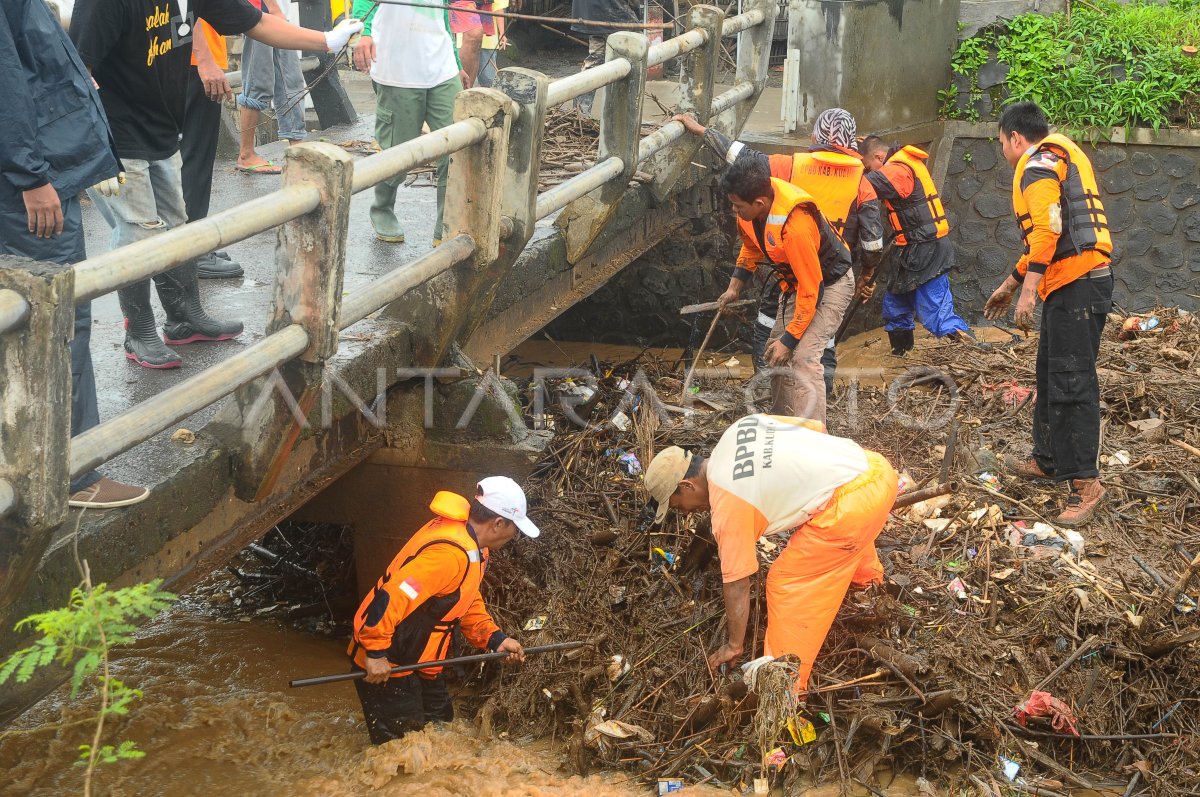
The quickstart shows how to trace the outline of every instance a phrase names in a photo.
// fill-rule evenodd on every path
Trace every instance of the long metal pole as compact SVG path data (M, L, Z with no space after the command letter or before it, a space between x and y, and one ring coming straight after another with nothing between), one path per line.
M589 26L618 30L664 29L674 26L663 23L635 23L601 22L576 18L568 18L522 14L518 13L486 11L477 7L471 9L471 13L486 16L537 22L549 22L563 24L585 24ZM457 10L453 6L435 3L413 2L406 0L371 0L376 4L451 10Z
M506 658L511 654L505 652L493 652L394 667L390 670L391 674L405 673L428 668L459 664L475 663ZM366 676L366 671L357 670L345 673L290 680L288 686L295 688L327 684L360 679ZM574 641L524 648L524 654L529 655L574 649L591 644L584 641Z

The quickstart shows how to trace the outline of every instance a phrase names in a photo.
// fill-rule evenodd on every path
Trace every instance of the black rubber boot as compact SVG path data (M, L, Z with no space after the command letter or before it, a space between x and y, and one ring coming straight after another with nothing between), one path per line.
M150 298L150 280L143 281L118 290L118 298L125 320L125 334L124 347L127 358L144 367L154 369L169 369L181 367L182 359L164 345L155 328L155 318Z
M167 320L164 326L164 338L167 345L182 345L195 342L228 340L239 335L243 332L243 324L239 321L220 321L209 316L201 305L196 265L194 261L154 277L158 290L160 300L166 312Z
M914 345L914 334L913 330L892 330L887 333L892 346L892 354L898 356L903 356L913 349Z

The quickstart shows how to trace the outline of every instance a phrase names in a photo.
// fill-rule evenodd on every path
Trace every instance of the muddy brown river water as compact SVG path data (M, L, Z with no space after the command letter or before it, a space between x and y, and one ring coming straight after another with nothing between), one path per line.
M470 722L459 721L449 727L433 728L375 749L368 742L352 686L345 684L289 690L287 679L303 675L342 672L347 668L343 642L288 630L266 621L236 622L215 618L202 603L187 599L145 628L137 646L118 652L114 676L145 692L127 717L112 723L106 741L133 739L146 757L100 767L93 794L127 797L155 795L174 797L225 795L423 795L580 795L618 797L649 794L650 790L619 775L578 777L560 770L559 759L548 742L481 741ZM79 744L91 740L85 721L96 702L86 697L72 702L64 686L22 716L0 742L0 794L34 797L81 793L82 769L73 765ZM692 795L728 793L715 789L690 789Z

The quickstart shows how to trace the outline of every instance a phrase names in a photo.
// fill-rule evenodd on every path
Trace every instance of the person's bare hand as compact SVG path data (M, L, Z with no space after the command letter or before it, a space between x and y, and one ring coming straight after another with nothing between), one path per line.
M785 366L791 358L793 351L790 349L779 340L775 340L769 344L764 354L764 360L767 365L772 368Z
M504 660L505 664L523 663L525 660L525 654L522 645L515 639L508 637L497 647L496 652L505 652L509 654Z
M707 659L709 668L715 672L722 664L734 664L741 656L743 652L741 648L736 648L727 643L710 654Z
M875 287L874 283L869 282L869 276L863 276L858 279L856 287L856 293L864 302L868 301L872 298L875 291Z
M376 46L371 36L364 35L359 38L353 49L353 65L356 70L365 73L370 71L372 65L376 59Z
M460 69L459 75L460 81L464 90L468 89L472 87L472 83L466 71Z
M703 136L706 130L692 114L676 114L672 117L672 121L680 122L684 127L687 132L697 136Z
M1036 305L1036 292L1029 290L1024 290L1018 300L1014 316L1015 325L1021 330L1026 331L1033 329L1034 325L1034 312Z
M43 186L22 192L27 214L28 230L39 238L51 238L62 233L64 221L60 199L54 186L48 183Z
M985 303L984 313L986 318L993 321L1002 319L1007 313L1012 301L1015 290L1006 283L997 288Z
M233 96L233 91L223 70L214 63L197 64L198 73L203 85L205 93L208 99L214 102L220 102Z
M379 658L367 657L365 669L367 674L364 679L367 683L378 684L386 683L390 677L391 663L384 657Z
M731 288L729 288L718 297L718 306L723 309L732 302L738 299L740 292Z

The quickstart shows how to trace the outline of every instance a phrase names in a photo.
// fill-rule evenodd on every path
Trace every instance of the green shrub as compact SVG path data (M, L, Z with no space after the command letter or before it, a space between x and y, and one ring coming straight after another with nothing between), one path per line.
M1200 120L1197 92L1200 87L1200 59L1186 56L1181 46L1200 44L1200 0L1172 0L1165 5L1139 0L1124 6L1111 0L1079 0L1070 15L1025 14L986 30L961 43L952 62L953 72L970 78L971 100L978 98L976 73L994 52L997 61L1008 66L1005 104L1030 99L1042 105L1052 123L1076 131L1104 135L1113 127L1197 126ZM947 117L978 120L973 106L959 107L951 93L940 94Z

